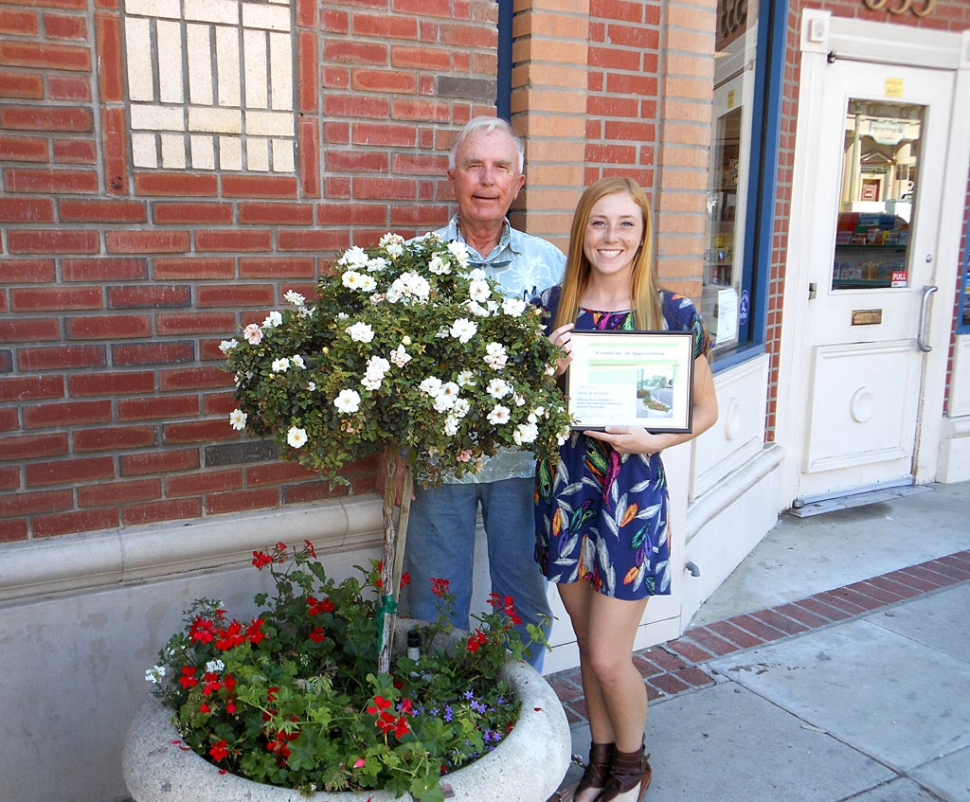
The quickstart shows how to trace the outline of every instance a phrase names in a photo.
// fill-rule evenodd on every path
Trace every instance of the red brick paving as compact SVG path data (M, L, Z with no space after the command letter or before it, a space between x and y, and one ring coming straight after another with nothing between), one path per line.
M680 638L634 653L634 662L644 679L650 701L669 697L713 684L716 680L703 665L720 655L751 648L831 625L942 588L970 580L970 549L795 601L686 631ZM573 668L546 677L562 702L570 725L586 720L587 713L579 669Z

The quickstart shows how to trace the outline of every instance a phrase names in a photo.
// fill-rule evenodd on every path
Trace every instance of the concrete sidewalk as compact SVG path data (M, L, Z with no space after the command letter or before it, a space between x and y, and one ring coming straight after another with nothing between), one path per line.
M651 700L646 739L655 775L646 802L842 802L967 802L970 798L970 483L930 486L889 501L800 519L787 514L705 604L681 638L636 654ZM572 724L573 752L585 759L590 741L577 668L547 677L560 695ZM573 765L563 785L575 782L582 770Z

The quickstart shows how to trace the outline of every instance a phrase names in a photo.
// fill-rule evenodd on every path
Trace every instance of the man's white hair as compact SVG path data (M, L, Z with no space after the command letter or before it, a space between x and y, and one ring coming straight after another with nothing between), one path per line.
M479 116L473 118L462 128L449 151L449 170L453 171L456 166L456 157L457 151L462 142L474 135L481 133L491 133L497 130L506 134L512 139L518 154L518 169L520 174L524 172L525 149L523 140L513 132L508 122L501 118L486 116Z

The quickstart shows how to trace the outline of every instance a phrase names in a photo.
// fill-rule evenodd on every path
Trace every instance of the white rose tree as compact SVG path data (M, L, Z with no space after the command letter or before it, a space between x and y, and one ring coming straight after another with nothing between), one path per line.
M386 674L397 601L411 480L435 486L450 472L460 477L502 448L525 448L541 458L554 458L572 423L552 374L559 351L543 334L540 310L518 298L505 298L498 286L480 270L468 267L467 251L460 242L444 243L432 234L410 241L388 233L373 250L353 247L341 254L310 300L294 292L286 293L287 309L271 312L261 324L247 325L240 336L221 345L235 378L238 407L230 415L230 425L237 430L275 438L283 459L296 461L334 483L347 482L340 472L347 464L381 453L385 469L382 583L383 632L378 670ZM404 467L400 533L393 526L399 461Z

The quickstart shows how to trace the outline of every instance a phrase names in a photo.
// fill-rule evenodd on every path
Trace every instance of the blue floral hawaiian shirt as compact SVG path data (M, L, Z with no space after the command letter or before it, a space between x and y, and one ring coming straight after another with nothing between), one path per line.
M547 241L512 228L506 219L500 241L490 254L483 256L466 244L458 226L458 217L456 214L445 227L434 233L445 242L457 240L465 243L469 251L469 263L484 270L488 277L498 281L507 297L517 297L527 302L538 296L546 289L561 282L566 259L559 248ZM535 470L535 461L531 452L504 448L487 460L479 472L465 474L460 480L451 475L444 480L449 483L493 482L513 478L533 478Z

